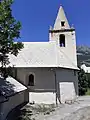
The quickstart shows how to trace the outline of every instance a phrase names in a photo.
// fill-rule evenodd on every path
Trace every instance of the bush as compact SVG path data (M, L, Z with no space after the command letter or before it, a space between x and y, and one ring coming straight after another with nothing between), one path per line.
M90 95L90 88L88 88L87 93L86 91L85 95Z
M78 82L79 90L79 95L85 95L86 91L87 93L88 87L88 80L87 76L84 71L84 70L81 69L79 72L78 76L79 84Z
M90 73L85 74L87 75L88 81L88 88L90 88Z

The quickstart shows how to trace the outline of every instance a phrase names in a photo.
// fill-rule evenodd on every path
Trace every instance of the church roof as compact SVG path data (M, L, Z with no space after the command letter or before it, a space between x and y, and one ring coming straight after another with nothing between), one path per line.
M67 55L60 50L59 46L56 45L56 42L52 41L53 42L49 41L51 42L24 42L24 47L19 53L17 57L13 56L15 55L10 55L10 64L15 66L16 67L60 67L74 69L78 69L76 65L73 63L74 62L70 60Z

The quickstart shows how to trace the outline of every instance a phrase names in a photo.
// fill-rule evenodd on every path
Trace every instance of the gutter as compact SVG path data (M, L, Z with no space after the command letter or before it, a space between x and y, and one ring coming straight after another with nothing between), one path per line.
M58 96L58 91L57 82L56 73L56 69L52 68L51 67L51 71L53 71L55 80L55 87L56 99L56 105L58 105L58 100L57 102ZM61 104L61 100L59 99L60 104Z
M56 74L56 70L52 71L54 72L55 80L55 87L56 99L56 106L58 104L57 99L58 98L57 93L57 83Z

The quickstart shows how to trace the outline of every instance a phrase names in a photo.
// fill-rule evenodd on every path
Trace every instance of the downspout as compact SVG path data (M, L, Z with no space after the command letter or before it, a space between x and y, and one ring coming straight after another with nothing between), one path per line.
M56 105L58 105L57 98L58 98L57 95L57 81L56 74L56 70L54 70L55 82L55 87L56 99Z
M61 100L62 99L58 98L58 94L59 90L58 92L58 85L57 87L58 84L56 72L56 69L53 69L55 81L55 87L56 99L56 105L58 105L58 101L57 101L58 99L60 104L61 104Z
M58 105L58 104L57 97L58 99L57 91L58 93L57 88L57 82L56 73L56 69L51 68L51 72L52 70L54 74L55 85L55 89L56 99L56 105Z

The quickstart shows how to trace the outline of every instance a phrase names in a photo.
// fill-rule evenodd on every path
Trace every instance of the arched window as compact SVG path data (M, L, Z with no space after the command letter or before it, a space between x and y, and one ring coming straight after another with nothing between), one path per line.
M30 73L29 78L28 86L34 86L34 76L35 75L31 74Z
M65 47L65 35L63 34L62 33L59 37L59 41L60 47Z

